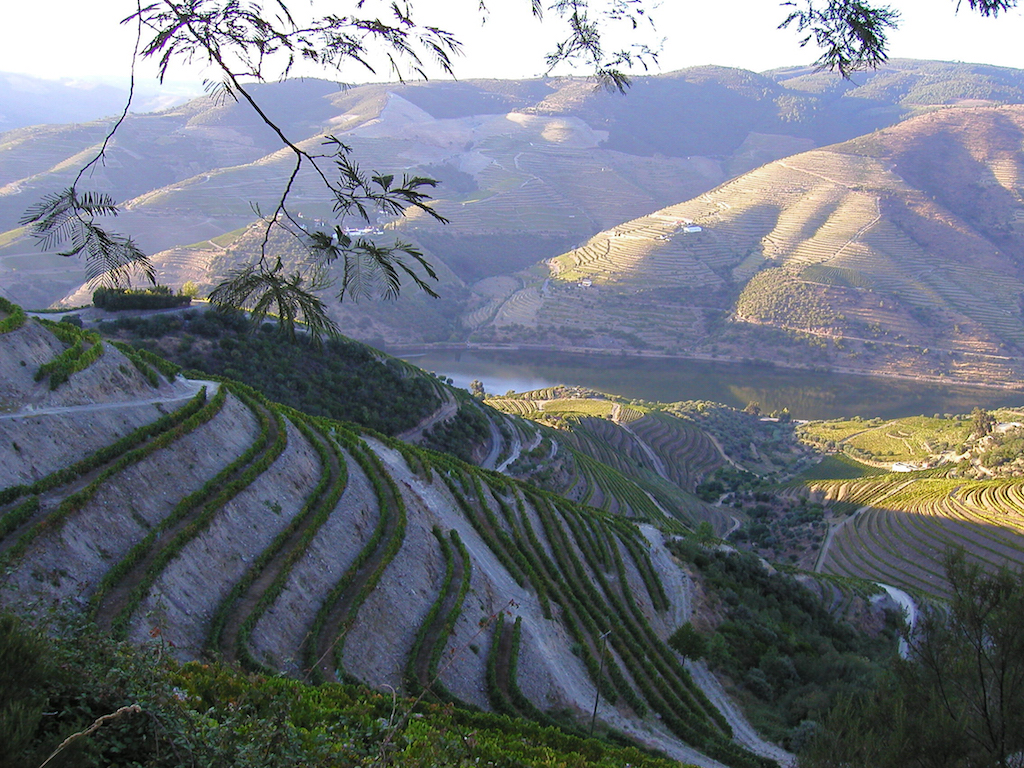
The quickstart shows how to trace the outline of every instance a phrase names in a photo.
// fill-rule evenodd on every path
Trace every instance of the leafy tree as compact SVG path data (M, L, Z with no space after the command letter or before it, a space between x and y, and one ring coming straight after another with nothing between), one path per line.
M989 412L983 409L977 407L971 412L972 422L972 431L981 438L991 433L996 423L994 416Z
M695 532L695 538L699 545L703 547L709 547L715 543L716 539L713 527L709 521L703 520L697 525Z
M231 274L210 296L216 304L253 309L259 318L272 311L281 317L281 328L290 332L298 321L313 326L315 336L338 331L317 294L331 288L339 300L372 296L395 297L406 279L432 296L436 274L419 249L399 239L385 244L346 232L346 220L375 223L378 214L400 216L412 207L441 222L445 220L430 206L430 191L438 182L429 177L363 172L351 155L351 148L329 135L318 148L298 144L264 111L248 84L287 77L299 62L338 74L353 65L375 73L382 68L399 77L427 77L429 61L449 75L461 43L450 33L421 20L414 0L353 0L323 16L287 0L153 0L141 4L124 20L137 28L136 56L156 59L161 81L177 62L203 63L218 74L207 85L212 96L246 102L277 137L294 160L277 202L269 212L256 211L265 228L258 260ZM134 273L156 281L150 258L129 238L111 232L98 222L119 212L110 196L77 189L84 172L104 158L106 147L129 111L131 98L100 149L67 189L47 195L21 218L46 249L67 242L63 255L85 255L88 280L118 287L129 285ZM656 62L657 52L638 42L618 51L604 48L608 26L623 25L634 30L649 19L646 0L554 0L546 10L541 0L522 0L539 20L546 13L564 23L564 38L545 59L550 72L561 65L584 66L607 88L624 92L629 82L626 70ZM886 59L887 32L896 26L899 13L888 7L875 7L862 0L794 0L782 26L791 26L824 51L817 64L847 76L857 69L876 66ZM313 232L289 208L290 195L301 172L312 174L333 206L335 221ZM280 228L303 244L307 259L290 271L268 247L273 233ZM989 17L1016 6L1017 0L967 0L971 9ZM340 264L340 285L327 276L329 268ZM479 0L479 12L486 18L488 1Z
M687 622L679 627L668 639L668 645L686 658L697 660L702 658L706 655L708 648L707 639L693 628L691 623Z
M860 764L880 767L927 766L950 768L1009 768L1019 763L1024 747L1024 599L1024 574L1003 569L987 574L978 563L969 562L962 550L946 555L946 573L953 592L947 610L935 609L926 615L920 628L911 633L909 658L895 662L887 682L870 695L843 700L833 711L801 760L801 765L819 768Z
M46 697L42 690L44 680L56 673L47 652L46 642L39 632L29 627L19 618L7 612L0 614L0 764L7 766L29 765L23 754L33 739L43 717Z

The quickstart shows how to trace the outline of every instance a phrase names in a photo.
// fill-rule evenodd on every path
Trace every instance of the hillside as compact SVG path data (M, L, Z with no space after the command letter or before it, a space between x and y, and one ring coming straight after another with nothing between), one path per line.
M102 632L183 660L213 658L242 668L324 681L360 682L454 701L585 735L597 693L599 735L640 745L696 765L766 765L789 756L757 735L704 663L679 656L673 637L691 620L717 641L710 661L770 738L798 746L798 728L843 690L870 686L873 672L839 673L854 658L884 659L893 645L872 586L821 582L816 593L739 555L709 555L693 535L734 532L746 515L698 500L731 465L750 483L757 473L790 476L805 463L777 426L710 404L682 404L659 410L581 392L553 391L513 400L546 414L548 425L508 416L448 391L442 381L378 361L383 371L431 381L442 399L483 413L492 435L477 466L360 427L281 406L245 385L198 372L185 379L161 358L63 323L39 323L7 303L0 310L0 564L6 573L2 602L43 621L92 621ZM786 642L828 645L835 653L802 666L802 675L758 685L754 668L770 669L771 648L752 652L723 594L731 589L792 596L786 615L811 635ZM189 313L148 320L106 325L103 329L208 366L240 363L235 351L257 358L266 333L231 344L210 318ZM760 627L777 632L777 609L750 599ZM832 680L813 707L799 691L813 680ZM836 614L875 628L869 636L828 615L829 602ZM269 366L253 383L273 387L281 373ZM342 347L327 357L361 359ZM199 686L188 669L175 679Z
M308 670L320 679L352 678L414 691L439 675L437 690L479 707L538 717L541 710L568 709L571 724L592 706L596 679L602 694L600 720L608 727L677 757L713 765L692 748L733 765L758 765L753 755L731 740L732 727L663 642L685 615L685 577L672 569L661 531L591 510L446 457L275 405L240 384L147 378L145 361L138 366L96 336L67 347L76 331L29 321L0 335L5 383L2 448L0 556L8 576L3 600L44 612L49 604L73 606L116 636L142 643L155 632L182 659L211 653L261 669ZM34 373L55 357L76 361L67 384ZM614 626L614 657L599 665L599 634ZM441 667L446 648L463 649ZM102 350L98 356L73 353L80 347ZM88 423L87 438L67 440ZM93 387L107 394L92 403Z
M518 271L574 248L604 230L707 191L736 176L783 157L867 133L943 104L1019 102L1020 71L933 62L895 62L848 82L798 69L762 74L708 66L637 79L626 97L595 91L587 81L561 80L435 82L361 86L342 90L333 84L310 80L261 85L255 93L301 147L315 148L326 134L339 136L364 166L387 172L416 172L439 178L438 210L453 222L445 228L417 216L392 225L420 246L441 269L443 305L408 295L385 311L372 304L333 306L342 327L359 338L408 343L462 340L486 323L532 325L534 274ZM126 204L118 224L155 255L162 282L212 284L236 263L252 256L255 237L239 237L253 219L251 205L271 206L290 166L271 135L243 106L200 99L161 113L130 116L90 184ZM66 184L102 138L107 122L11 131L0 138L0 273L5 296L37 308L62 299L76 305L83 278L77 262L39 252L15 225L28 204ZM310 179L300 177L295 190L298 209L311 219L324 217L328 209L311 197ZM674 333L700 333L700 312L678 319Z
M1024 287L1024 199L1022 194L1024 107L946 109L916 117L868 136L770 163L700 196L607 230L556 259L497 307L492 320L477 327L474 339L507 341L523 338L584 347L713 357L765 359L787 365L987 383L1016 383L1024 369L1024 327L1021 304Z

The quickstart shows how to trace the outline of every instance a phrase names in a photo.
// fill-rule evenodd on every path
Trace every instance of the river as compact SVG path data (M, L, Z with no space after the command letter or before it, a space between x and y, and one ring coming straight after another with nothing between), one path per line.
M989 408L1024 405L1024 392L977 387L955 386L866 376L792 370L755 365L611 355L521 351L456 350L431 350L423 352L404 352L399 356L422 368L451 378L457 386L468 388L472 379L480 379L489 395L526 391L561 384L582 386L635 399L652 401L709 400L741 408L756 400L765 413L787 407L794 418L815 419L856 416L889 418L940 413L968 413L975 407Z

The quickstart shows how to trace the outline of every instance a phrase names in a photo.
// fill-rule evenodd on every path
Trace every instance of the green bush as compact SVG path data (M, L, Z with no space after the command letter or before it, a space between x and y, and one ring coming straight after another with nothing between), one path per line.
M56 672L47 642L42 634L14 615L0 612L0 765L12 768L35 766L38 762L30 758L30 748L42 723L47 701L43 686Z
M191 303L192 296L184 294L173 294L168 286L157 285L142 290L100 287L93 294L93 306L109 311L114 311L148 309L162 309L186 306Z
M668 639L668 644L685 658L696 660L703 658L707 651L707 639L695 630L691 623L687 622L678 628Z
M115 336L136 346L143 360L173 380L173 376L160 365L189 369L191 378L229 377L244 382L262 392L266 397L315 417L357 423L391 436L413 427L441 404L434 381L404 362L387 357L365 345L346 339L329 340L320 349L302 337L290 343L275 333L252 333L248 320L241 314L188 310L180 314L162 314L147 318L123 317L101 324L100 329L106 336Z
M8 315L0 320L0 334L10 332L22 326L26 320L26 316L21 307L1 297L0 298L0 311Z

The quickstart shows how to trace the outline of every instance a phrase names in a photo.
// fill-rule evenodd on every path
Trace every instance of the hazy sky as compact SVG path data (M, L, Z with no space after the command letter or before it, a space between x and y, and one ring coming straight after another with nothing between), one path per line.
M0 71L23 73L46 78L75 77L118 77L126 74L135 32L117 23L135 7L127 0L24 0L5 4L0 31ZM811 63L817 55L813 48L800 49L795 32L775 29L787 13L777 0L734 0L722 3L664 0L652 11L658 30L646 39L665 39L659 71L670 71L692 65L713 64L762 71L770 68ZM493 16L481 26L477 0L420 0L414 4L422 19L453 32L464 42L465 56L458 61L455 74L460 77L526 77L544 74L543 54L550 49L554 24L539 24L528 14L529 0L489 0ZM1024 15L1018 10L995 19L978 19L966 7L957 17L952 0L895 0L892 5L903 13L902 29L891 37L890 56L984 63L1024 69ZM378 79L354 67L339 78L350 82ZM179 69L171 75L175 79L200 79L198 72ZM144 78L153 79L154 70L150 65L141 72ZM295 8L307 7L310 0L292 0Z

